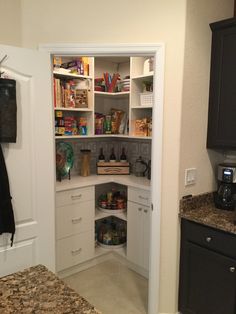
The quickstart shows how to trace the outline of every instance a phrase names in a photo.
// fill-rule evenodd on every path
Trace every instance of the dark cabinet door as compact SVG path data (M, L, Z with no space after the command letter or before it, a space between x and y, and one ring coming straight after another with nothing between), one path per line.
M179 309L182 314L236 314L236 261L232 259L187 241L185 241L181 247L180 287L179 294Z
M208 118L207 148L236 148L236 20L235 18L211 24L212 34L211 70L210 79L209 107Z

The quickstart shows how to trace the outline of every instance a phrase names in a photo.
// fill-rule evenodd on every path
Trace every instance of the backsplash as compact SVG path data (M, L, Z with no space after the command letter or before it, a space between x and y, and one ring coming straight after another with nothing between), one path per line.
M151 140L144 140L124 139L116 138L114 141L114 138L87 138L80 139L73 139L63 140L59 142L67 142L71 144L73 148L75 158L74 161L74 165L71 171L71 175L79 175L81 167L81 149L91 149L91 155L90 168L91 174L96 174L96 163L100 152L100 148L103 148L103 152L105 156L106 160L108 160L112 149L114 146L116 158L119 159L123 147L124 147L127 158L131 165L131 174L132 172L132 167L138 157L142 156L143 160L147 162L147 161L151 159Z

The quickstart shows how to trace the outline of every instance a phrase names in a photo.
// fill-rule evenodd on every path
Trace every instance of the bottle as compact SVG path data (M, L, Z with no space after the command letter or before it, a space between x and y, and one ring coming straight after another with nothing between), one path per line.
M98 161L101 162L105 162L105 157L103 153L103 148L100 148L100 153L98 157Z
M109 161L112 162L116 162L116 157L114 152L114 148L112 148L110 157Z
M125 149L123 148L122 147L122 152L120 158L120 162L127 162L127 158L125 153Z

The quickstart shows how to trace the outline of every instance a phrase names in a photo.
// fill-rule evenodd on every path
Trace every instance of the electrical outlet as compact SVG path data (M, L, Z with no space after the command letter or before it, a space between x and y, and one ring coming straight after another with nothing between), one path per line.
M193 185L196 184L196 168L187 168L189 169L185 169L185 186Z

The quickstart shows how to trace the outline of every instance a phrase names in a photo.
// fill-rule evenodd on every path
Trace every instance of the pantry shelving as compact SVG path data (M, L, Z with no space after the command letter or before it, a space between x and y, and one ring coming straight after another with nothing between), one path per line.
M82 137L98 137L103 136L126 137L138 139L151 139L152 127L152 115L153 101L152 94L154 73L151 64L151 57L80 57L79 60L86 60L89 71L88 75L72 73L67 69L58 68L58 63L53 71L54 83L57 87L57 93L54 92L54 108L55 114L61 110L62 115L61 125L56 125L56 134L55 139L75 138L80 138L79 132L81 121L78 121L79 117L83 117L82 122L86 127ZM103 84L98 86L104 91L98 91L96 84L101 84L103 77L108 76L108 73L119 73L117 81L125 84L118 83L112 92L108 92ZM76 57L57 57L62 59L63 64L76 64ZM107 134L105 129L106 119L109 114L111 117L111 130ZM60 102L59 98L69 96L71 98ZM122 127L113 127L118 123L122 123ZM98 132L98 123L102 126ZM142 103L142 99L146 98L146 102ZM68 90L73 94L68 96ZM74 128L70 132L69 128ZM112 80L112 74L109 75ZM122 118L118 118L121 114Z

